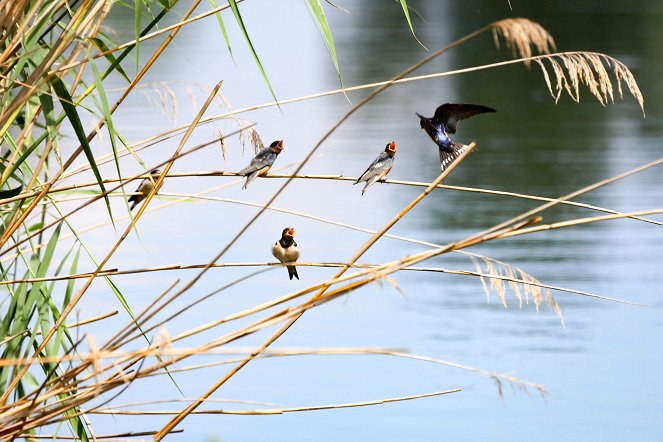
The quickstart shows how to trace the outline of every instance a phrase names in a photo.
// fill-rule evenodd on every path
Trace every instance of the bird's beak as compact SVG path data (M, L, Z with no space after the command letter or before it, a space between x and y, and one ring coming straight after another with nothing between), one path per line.
M295 230L293 229L295 228L290 228L287 232L288 235L292 237L294 237Z

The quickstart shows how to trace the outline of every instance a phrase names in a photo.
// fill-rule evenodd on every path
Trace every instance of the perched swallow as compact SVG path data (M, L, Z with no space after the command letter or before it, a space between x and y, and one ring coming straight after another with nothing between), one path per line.
M294 228L290 227L286 227L282 232L281 239L276 242L272 248L272 255L282 263L289 262L294 262L299 258L300 254L297 244L294 240ZM290 280L292 280L294 275L299 281L299 277L295 265L288 265L287 268Z
M150 172L149 177L144 179L136 190L137 193L129 197L128 202L133 202L130 208L132 211L140 202L144 200L153 188L160 175L160 169L155 169Z
M470 104L455 104L445 103L437 108L433 117L429 118L425 117L418 113L415 114L420 118L420 125L434 142L438 145L439 149L441 168L443 170L457 158L468 146L454 142L449 136L449 134L455 134L458 121L480 114L491 112L496 112L496 110L486 106Z
M249 165L241 170L239 174L247 177L243 189L246 189L249 183L257 177L266 175L269 170L274 163L279 154L284 149L282 140L272 142L270 146L261 150L251 161Z
M393 166L396 152L396 144L394 140L386 145L385 150L379 154L379 155L360 177L356 180L355 185L364 181L367 182L362 190L362 196L366 190L378 180L384 180Z

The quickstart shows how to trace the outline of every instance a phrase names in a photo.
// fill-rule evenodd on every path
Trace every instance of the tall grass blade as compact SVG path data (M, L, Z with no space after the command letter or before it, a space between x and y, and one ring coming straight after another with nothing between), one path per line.
M230 56L234 63L235 63L234 57L231 46L227 30L222 17L221 12L217 12L215 15L221 29ZM209 0L213 8L218 8L216 0Z
M24 187L23 180L18 180L19 184L16 187L3 190L0 190L0 199L10 198L19 195L22 191ZM4 171L4 166L0 166L0 171Z
M113 219L111 207L102 178L97 166L81 121L75 106L69 93L65 85L59 77L55 76L50 79L51 86L52 86L61 103L62 107L74 130L92 170L101 190L104 194L104 198L110 218Z
M113 154L113 157L118 175L118 177L122 177L118 156L116 140L116 132L113 121L105 90L101 76L96 64L89 53L88 54L89 64L93 72L94 81L98 92L102 112L105 119ZM124 187L121 187L123 195L127 194ZM113 220L112 215L110 220Z
M330 55L332 59L339 78L339 82L343 88L342 78L340 72L337 55L331 31L323 9L319 0L307 0L307 3L321 30L323 35Z
M408 5L406 0L400 0L401 5L410 29L414 37L417 41L424 49L428 50L424 44L419 40L414 31L411 19L409 13Z
M128 82L126 83L131 83L131 81L126 73L121 66L119 61L113 54L103 40L97 37L93 37L89 39L93 44L101 53L105 53L105 58L109 61L110 65L108 72L114 69Z
M139 70L139 62L140 64L139 55L140 44L139 40L141 31L140 27L141 21L141 0L134 0L134 24L135 42L136 40L135 49L135 66L137 73Z
M42 109L42 114L44 118L46 127L46 131L48 138L53 145L54 150L57 150L59 137L58 136L57 122L56 120L53 100L51 94L46 93L37 95L38 96ZM29 146L33 149L36 144Z
M249 46L255 61L260 71L262 76L266 83L274 100L278 103L278 101L264 69L261 63L254 47L251 41L238 8L236 0L228 0L228 2L247 42Z

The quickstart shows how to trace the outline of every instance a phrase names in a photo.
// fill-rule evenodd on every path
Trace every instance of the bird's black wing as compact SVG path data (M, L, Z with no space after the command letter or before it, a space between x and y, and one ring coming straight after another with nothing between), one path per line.
M249 165L240 171L239 170L239 175L247 175L254 172L259 170L266 166L271 166L276 158L276 154L272 152L271 148L266 148L259 152L251 161Z
M479 114L491 112L496 112L496 110L486 106L470 104L457 104L445 103L437 108L433 117L434 121L444 124L446 133L455 134L457 123L462 120Z
M377 173L374 169L381 166L383 162L389 159L389 155L385 152L381 152L378 156L360 176L354 184L357 184L362 181L367 181L371 178ZM369 172L373 172L370 175Z

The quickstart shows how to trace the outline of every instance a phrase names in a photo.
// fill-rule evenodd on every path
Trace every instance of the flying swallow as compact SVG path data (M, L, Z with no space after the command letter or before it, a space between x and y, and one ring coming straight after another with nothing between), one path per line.
M246 181L242 189L246 189L249 183L257 177L266 175L269 170L274 163L280 152L284 149L283 144L283 140L279 140L271 143L269 147L263 149L253 158L248 166L239 171L239 175L246 176Z
M160 174L160 169L154 169L149 173L149 177L144 179L140 184L136 190L136 194L131 195L127 201L133 203L130 208L132 211L140 202L144 200L154 187L154 185L158 179Z
M297 244L294 240L294 228L290 227L283 228L281 239L276 242L272 248L272 255L282 263L290 262L294 262L299 258L300 254ZM290 280L292 280L294 275L299 281L299 277L295 265L288 265L287 268Z
M441 169L443 170L457 158L460 154L466 150L467 146L455 142L450 138L449 134L455 134L458 121L480 114L491 112L496 112L496 110L486 106L470 104L455 104L445 103L437 108L433 117L429 118L425 117L418 113L415 114L420 118L420 126L439 147Z
M362 196L366 190L378 180L384 180L393 166L396 152L396 145L395 141L392 141L387 144L384 151L380 153L377 157L366 170L357 180L354 184L357 184L364 181L367 182L362 190Z

